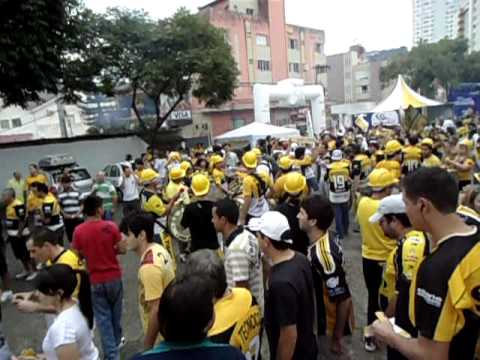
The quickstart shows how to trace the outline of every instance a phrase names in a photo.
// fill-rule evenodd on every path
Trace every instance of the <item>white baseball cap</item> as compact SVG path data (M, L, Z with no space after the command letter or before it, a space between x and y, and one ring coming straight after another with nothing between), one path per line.
M332 152L331 160L332 159L334 161L338 161L342 160L343 156L343 154L341 150L337 149Z
M256 169L256 173L259 174L263 172L270 176L270 169L267 165L263 164L259 164Z
M255 232L257 231L261 233L265 236L275 241L284 242L288 244L293 244L293 242L288 221L288 220L284 215L277 211L268 211L259 218L253 218L249 221L248 226L250 230Z
M383 216L393 214L406 214L405 205L401 194L395 194L386 197L381 200L378 208L376 212L369 219L370 223L375 223L379 221Z

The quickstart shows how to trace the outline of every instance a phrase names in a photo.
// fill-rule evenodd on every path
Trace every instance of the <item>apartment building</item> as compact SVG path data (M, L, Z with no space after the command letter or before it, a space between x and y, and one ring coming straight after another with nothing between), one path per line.
M212 25L225 31L225 38L230 44L240 73L238 79L239 86L232 101L217 109L204 108L193 99L192 104L193 125L183 133L196 137L196 131L204 129L208 126L213 136L215 136L254 121L253 102L253 87L255 83L275 84L279 81L289 78L303 78L306 84L321 84L327 87L327 59L324 53L325 37L324 31L285 23L285 0L216 0L200 8L199 15L207 17ZM292 124L292 118L297 119L302 114L278 102L271 102L271 115L272 123L278 125Z
M417 45L422 41L429 43L434 43L444 38L454 39L457 35L457 29L458 15L460 0L413 0L413 44Z
M394 49L367 52L362 45L354 45L345 53L338 54L327 57L328 75L328 99L333 104L349 104L363 102L378 102L383 99L382 86L380 79L381 68L385 65L388 60L397 55L408 53L405 47Z

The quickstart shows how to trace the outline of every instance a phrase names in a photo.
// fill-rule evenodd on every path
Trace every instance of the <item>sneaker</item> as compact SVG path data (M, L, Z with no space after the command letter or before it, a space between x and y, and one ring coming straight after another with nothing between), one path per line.
M33 272L29 274L26 279L27 281L31 281L35 279L37 276L37 272Z
M29 276L30 273L28 271L24 270L20 273L15 275L15 278L18 280L23 279Z
M122 337L118 346L117 345L118 350L120 350L125 346L126 342L126 340L124 336L122 336Z
M2 292L1 296L0 297L0 302L4 303L8 301L12 301L14 296L13 293L13 291L9 290Z
M364 346L366 351L369 352L373 352L377 350L376 344L374 340L374 337L368 336L369 337L364 337Z

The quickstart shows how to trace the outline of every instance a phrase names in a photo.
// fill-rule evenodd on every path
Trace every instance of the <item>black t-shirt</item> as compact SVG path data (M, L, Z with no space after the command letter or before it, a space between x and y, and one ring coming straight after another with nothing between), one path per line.
M415 296L410 297L410 308L413 309L414 324L418 329L419 335L435 341L444 342L450 342L449 359L473 359L480 328L480 269L478 265L480 257L480 229L476 227L465 234L454 234L440 242L431 254L427 255L417 270L416 276L412 284Z
M271 270L265 304L265 326L269 340L271 359L276 359L277 354L277 350L281 327L297 324L297 340L293 358L301 360L316 359L317 355L317 347L316 338L314 334L314 288L311 267L306 257L300 253L296 252L293 258L273 266Z
M186 206L181 223L184 228L189 228L191 235L191 252L201 249L218 249L219 246L217 238L217 234L212 222L212 214L213 202L205 200L201 200L192 203Z
M300 229L299 222L297 216L300 210L300 204L298 200L294 199L289 199L288 201L281 204L277 206L275 210L283 214L288 220L292 237L293 242L292 249L306 255L309 244L309 239L307 235L304 231Z
M313 245L309 249L308 257L311 263L316 294L316 298L319 334L333 334L334 329L336 322L336 307L338 303L351 297L349 288L346 279L346 275L343 267L344 259L339 237L333 232L327 232ZM344 335L350 335L352 330L350 327L351 319L349 318L345 325Z

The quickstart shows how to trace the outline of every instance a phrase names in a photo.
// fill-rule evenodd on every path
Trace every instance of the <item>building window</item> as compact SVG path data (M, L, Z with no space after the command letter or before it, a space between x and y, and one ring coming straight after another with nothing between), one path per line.
M316 65L315 68L316 73L318 74L327 73L329 69L329 66L327 65Z
M361 91L362 95L367 95L368 93L368 87L367 85L363 85L362 87L361 85Z
M270 61L262 60L258 60L257 66L260 71L270 71Z
M356 81L368 81L369 79L369 72L365 71L358 71L355 73L355 77Z
M289 63L289 72L294 73L300 73L300 64L298 63Z
M261 46L268 46L268 37L265 35L257 35L256 38L256 45Z
M12 126L13 128L17 127L21 127L22 126L21 119L19 118L14 118L16 119L12 119Z
M299 49L299 40L297 39L289 39L289 48L292 49Z
M254 15L254 9L250 8L247 8L246 10L246 14L252 16Z
M321 54L323 54L323 44L321 43L316 43L315 46L315 52Z
M240 118L234 118L233 121L233 129L236 129L241 127L245 125L245 123L244 119Z
M10 124L9 120L0 120L0 128L3 129L10 129Z

